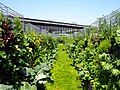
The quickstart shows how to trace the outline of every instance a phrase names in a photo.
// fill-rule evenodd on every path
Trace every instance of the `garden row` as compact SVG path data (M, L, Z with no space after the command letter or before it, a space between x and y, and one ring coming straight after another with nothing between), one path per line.
M0 14L0 90L7 90L7 89L11 90L15 89L26 90L42 90L45 88L44 85L47 82L53 82L52 78L50 76L50 70L52 69L54 60L55 62L57 51L57 42L53 37L48 35L44 35L38 34L34 32L29 30L30 31L23 32L23 26L19 18L12 18L6 17L2 14Z
M87 33L85 37L81 36L76 36L78 37L73 38L73 40L66 41L66 48L69 55L69 57L73 59L73 65L78 72L79 74L79 78L82 82L82 84L83 90L120 90L120 23L116 24L116 26L115 26L110 22L108 25L105 19L102 24L100 20L99 22L99 26L97 27L92 27L88 30L91 30L91 32Z

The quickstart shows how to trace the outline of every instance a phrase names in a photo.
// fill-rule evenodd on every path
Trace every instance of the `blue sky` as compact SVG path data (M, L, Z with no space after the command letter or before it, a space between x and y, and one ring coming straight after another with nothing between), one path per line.
M25 15L24 16L24 17L28 17L41 19L57 21L67 22L71 23L84 24L90 25L92 23L97 20L97 18L108 14L113 11L119 8L120 8L120 0L0 0L0 2L10 7L21 14Z

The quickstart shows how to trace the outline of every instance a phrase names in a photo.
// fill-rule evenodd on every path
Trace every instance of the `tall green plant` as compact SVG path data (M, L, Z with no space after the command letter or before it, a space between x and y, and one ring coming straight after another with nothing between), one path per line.
M69 55L70 55L74 62L74 66L75 68L78 72L80 76L79 78L82 82L83 90L119 90L120 88L120 62L119 64L120 60L120 49L119 36L120 32L118 27L114 27L112 21L111 21L109 25L108 25L106 21L99 21L99 27L98 27L100 31L98 31L94 28L92 29L96 31L96 32L91 33L90 36L87 37L86 40L81 39L75 42L75 41L70 45L67 44L68 50ZM100 20L102 20L101 18Z
M51 77L50 78L50 73L49 73L52 68L53 61L54 61L56 57L57 47L57 41L52 36L48 36L37 34L36 33L32 31L28 32L23 32L23 26L19 18L9 19L9 17L6 19L1 13L0 20L0 42L0 68L1 66L0 73L0 83L5 84L10 84L18 87L21 86L22 82L24 81L30 83L28 84L33 84L37 86L37 88L44 88L44 84L48 81L53 81Z

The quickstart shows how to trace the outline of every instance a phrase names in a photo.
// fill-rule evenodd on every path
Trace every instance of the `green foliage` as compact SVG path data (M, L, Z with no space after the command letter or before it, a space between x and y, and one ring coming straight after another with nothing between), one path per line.
M22 26L23 28L23 26L19 18L9 19L9 17L6 19L1 13L0 20L1 20L0 23L0 68L1 66L0 73L0 83L7 85L5 84L13 85L14 88L19 88L22 84L21 82L25 81L27 83L31 84L29 85L25 83L25 87L21 87L26 89L26 85L29 86L31 87L29 88L35 88L31 86L30 85L35 85L38 88L36 89L40 88L44 89L44 85L47 81L52 82L53 82L52 78L50 76L50 71L52 68L53 63L56 58L57 52L57 41L51 36L49 36L38 34L32 31L23 32Z
M34 85L31 86L28 82L22 82L23 86L21 86L19 90L37 90L37 87Z
M68 37L62 36L60 37L58 37L57 40L59 43L66 43L64 42L68 41Z
M120 88L120 52L120 37L120 31L118 27L113 27L108 25L106 21L105 20L103 21L99 21L99 26L97 30L94 26L92 29L94 31L85 38L87 39L81 39L83 38L75 39L78 37L75 37L73 42L66 45L69 55L73 60L73 65L78 72L79 74L79 78L82 82L83 90L119 90Z
M12 85L8 85L0 84L0 90L15 90Z
M116 32L116 36L115 39L117 44L120 44L120 30L119 28Z
M110 42L110 40L104 40L100 42L100 44L97 49L98 53L103 53L104 52L108 53L111 47Z

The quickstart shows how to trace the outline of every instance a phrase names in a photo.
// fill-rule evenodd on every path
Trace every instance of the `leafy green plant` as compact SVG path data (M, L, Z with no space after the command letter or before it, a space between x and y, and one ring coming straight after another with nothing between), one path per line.
M51 36L44 35L38 34L32 31L23 32L22 26L23 26L19 18L10 19L8 16L7 20L2 13L0 17L0 19L0 41L0 68L1 66L0 73L0 83L5 85L8 84L13 85L13 88L17 88L17 89L21 86L23 81L27 83L27 86L29 86L32 88L30 85L34 85L38 88L36 89L42 88L42 90L45 89L44 84L47 82L53 82L52 78L50 76L50 71L52 68L53 63L56 58L57 52L57 41ZM24 87L20 87L23 88L27 88L26 86ZM28 84L29 82L29 85ZM29 87L28 88L29 90Z
M91 36L87 36L85 40L83 39L74 40L72 43L67 43L68 47L67 45L69 55L73 60L75 69L78 71L79 75L79 79L81 80L83 88L83 90L119 90L120 88L119 82L120 80L120 67L119 62L120 56L119 58L120 53L119 34L119 28L113 27L113 25L109 26L106 21L100 21L99 24L98 31L94 26L92 30L96 30L92 32L94 33L88 34Z
M100 44L97 49L98 53L103 53L104 52L108 53L110 49L111 45L110 44L110 40L104 40L100 42Z
M37 87L34 85L31 86L28 82L22 82L23 86L21 86L19 90L37 90Z

